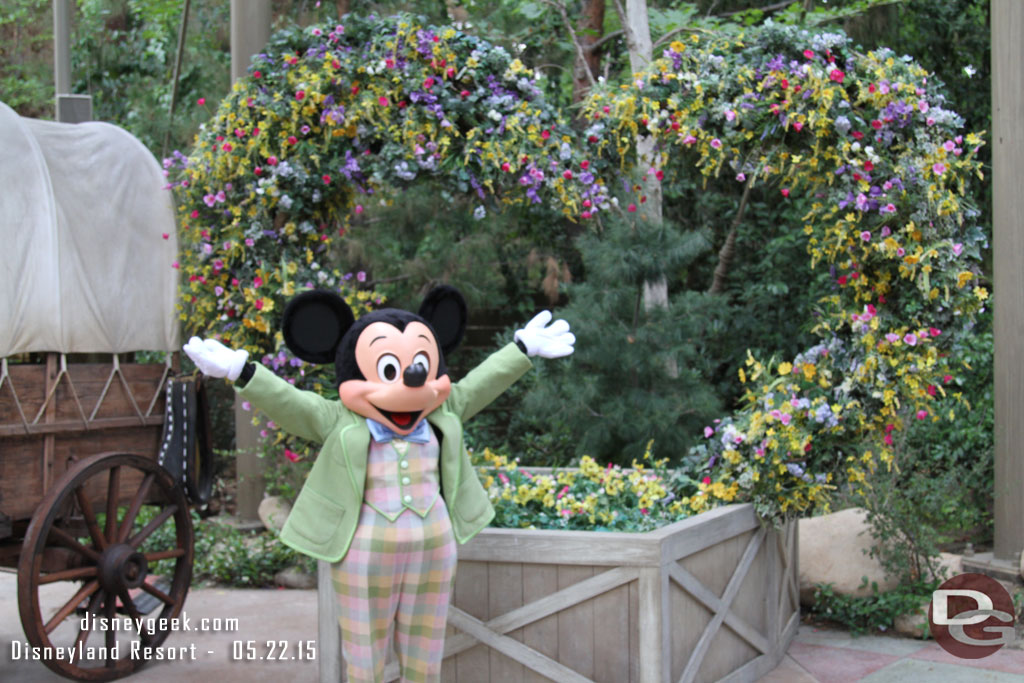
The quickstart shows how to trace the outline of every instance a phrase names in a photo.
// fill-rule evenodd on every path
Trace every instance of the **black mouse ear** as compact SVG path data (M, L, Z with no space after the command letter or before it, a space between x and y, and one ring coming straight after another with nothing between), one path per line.
M335 353L345 333L353 324L354 316L350 307L341 297L330 291L314 290L297 295L286 306L282 320L282 330L285 343L295 356L307 362L317 364L334 363Z
M464 337L468 315L466 303L460 292L452 286L443 285L430 291L424 300L419 310L419 315L430 323L437 335L440 348L446 356L457 347Z

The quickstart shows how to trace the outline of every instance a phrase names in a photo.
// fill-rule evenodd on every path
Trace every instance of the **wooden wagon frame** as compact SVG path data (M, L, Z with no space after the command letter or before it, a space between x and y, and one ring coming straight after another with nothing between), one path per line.
M209 494L211 463L202 389L193 378L175 379L178 368L177 276L171 265L178 251L173 212L159 164L139 142L120 128L100 123L72 125L23 119L0 102L0 180L9 191L0 196L0 233L4 238L0 269L5 278L0 310L0 566L17 567L19 612L27 643L51 670L74 680L106 681L132 673L147 661L141 653L161 646L183 606L192 574L193 536L190 503ZM133 362L142 350L166 352L165 362Z

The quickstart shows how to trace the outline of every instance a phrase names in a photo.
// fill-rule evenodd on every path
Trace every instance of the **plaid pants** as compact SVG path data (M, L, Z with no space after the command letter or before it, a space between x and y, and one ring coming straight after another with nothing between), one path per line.
M346 556L332 567L332 579L338 602L342 635L342 648L349 683L381 683L392 639L395 644L403 682L439 683L447 613L456 565L456 546L444 500L439 498L424 519L407 509L393 523L368 505L363 504L358 528Z

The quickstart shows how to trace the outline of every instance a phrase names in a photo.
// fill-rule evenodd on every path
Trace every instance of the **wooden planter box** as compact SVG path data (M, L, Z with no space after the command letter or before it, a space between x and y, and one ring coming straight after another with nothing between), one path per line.
M531 682L686 683L692 681L754 681L778 665L796 632L799 617L796 525L792 524L779 531L762 529L750 504L726 506L647 533L488 529L460 548L454 599L449 615L442 680L446 683ZM342 681L338 630L328 564L320 562L320 635L321 681ZM384 680L398 679L397 664L392 661Z

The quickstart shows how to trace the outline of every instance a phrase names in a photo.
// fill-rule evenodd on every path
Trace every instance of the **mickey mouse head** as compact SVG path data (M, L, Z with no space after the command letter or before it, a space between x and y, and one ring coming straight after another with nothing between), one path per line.
M281 322L285 343L296 357L314 364L334 362L339 394L342 402L349 410L385 425L400 436L412 433L421 419L441 405L449 396L451 389L445 358L461 341L465 333L467 310L463 296L454 287L442 286L431 291L420 306L418 314L391 308L372 311L356 321L349 305L335 293L317 290L297 295L286 308Z

